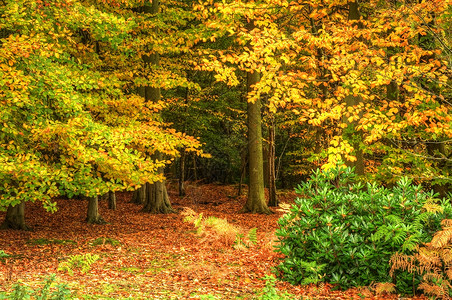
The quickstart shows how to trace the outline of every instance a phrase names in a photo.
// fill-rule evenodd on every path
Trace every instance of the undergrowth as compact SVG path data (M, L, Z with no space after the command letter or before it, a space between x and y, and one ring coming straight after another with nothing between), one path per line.
M203 238L201 242L212 241L219 241L225 245L232 246L236 249L245 249L257 243L257 228L253 228L246 232L238 226L231 224L225 219L218 218L212 216L204 217L202 213L197 213L190 208L185 207L181 214L185 216L184 221L193 224L197 230L197 234Z
M391 256L397 252L410 256L420 244L427 242L440 227L441 220L450 215L452 211L449 201L440 201L431 193L425 192L421 186L413 185L409 179L403 178L391 189L369 183L365 184L358 182L352 169L339 167L328 171L315 171L310 180L298 186L297 192L301 195L278 222L280 227L277 231L279 243L276 250L286 257L278 268L278 275L293 284L305 284L323 281L338 285L345 290L351 287L368 286L374 283L395 283L398 292L405 294L413 294L420 282L420 276L411 274L403 268L394 272L394 277L389 276ZM386 284L379 287L390 287Z
M99 256L100 255L87 253L87 254L74 255L70 255L68 260L60 263L58 267L59 272L60 271L67 271L70 275L74 275L74 270L80 270L81 273L87 273L91 268L92 264L93 264L101 257Z
M418 274L422 276L422 280L418 288L423 290L425 294L440 298L449 298L452 294L452 287L451 283L452 277L452 250L451 246L452 236L452 219L444 219L441 223L442 229L435 234L431 242L427 243L420 247L418 247L416 252L412 255L408 255L401 253L394 254L391 259L391 266L390 274L393 276L396 270L403 270L414 274Z
M59 300L70 299L71 294L70 290L66 284L55 284L55 275L53 274L46 279L37 287L29 287L26 283L22 282L18 282L14 284L12 291L8 292L4 291L0 293L0 299L17 300L27 299L44 300Z

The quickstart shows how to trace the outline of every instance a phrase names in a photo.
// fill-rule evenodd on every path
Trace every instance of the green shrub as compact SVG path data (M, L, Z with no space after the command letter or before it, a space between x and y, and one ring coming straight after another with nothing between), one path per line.
M394 188L389 189L369 183L356 183L352 168L338 168L323 172L316 170L310 180L299 186L296 190L302 196L297 199L289 212L278 221L280 226L276 233L279 241L276 251L285 255L285 259L278 267L279 276L293 284L305 283L313 280L330 282L344 288L369 285L373 282L389 282L393 281L389 274L391 256L396 252L410 254L419 243L427 242L440 227L440 222L445 216L449 216L452 210L448 201L439 202L432 193L422 192L422 187L413 185L409 179L401 179ZM413 290L413 282L418 282L416 278L406 272L397 272L395 280L399 292L408 293ZM307 268L311 264L318 269Z
M51 300L60 300L69 299L71 293L66 284L55 284L55 275L53 274L44 281L41 288L33 289L19 282L14 285L13 291L9 292L0 292L0 299L17 300L22 299Z

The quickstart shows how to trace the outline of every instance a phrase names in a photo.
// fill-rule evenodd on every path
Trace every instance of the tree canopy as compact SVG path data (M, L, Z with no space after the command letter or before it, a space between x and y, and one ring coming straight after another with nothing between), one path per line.
M255 153L264 153L256 164L266 166L269 152L275 161L257 173L271 173L281 187L294 185L316 167L327 169L343 162L353 166L363 178L391 184L406 174L444 194L450 181L451 99L451 0L417 1L285 1L275 0L253 1L201 1L196 3L180 0L167 1L73 0L5 0L0 6L0 205L2 209L28 201L41 201L48 210L56 210L51 198L59 195L92 197L112 191L134 190L147 183L161 182L165 176L158 170L191 159L184 178L198 179L200 173L209 181L238 182L249 163L250 191L254 185L253 173ZM246 154L246 137L249 145L259 140L264 144ZM245 133L245 113L248 109L249 120L249 133ZM262 135L254 135L250 123L263 130ZM272 130L269 124L276 128L273 141L268 143ZM214 156L199 156L202 148ZM265 186L259 182L257 200ZM253 212L268 212L266 207L262 207ZM149 96L158 91L158 98Z

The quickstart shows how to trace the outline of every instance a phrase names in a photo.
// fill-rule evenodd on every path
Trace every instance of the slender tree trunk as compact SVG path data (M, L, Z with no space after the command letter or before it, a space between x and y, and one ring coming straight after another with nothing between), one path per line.
M184 196L186 195L185 184L185 158L186 156L185 149L183 149L179 152L181 153L179 163L179 196Z
M146 184L143 184L142 186L134 191L132 198L131 203L137 204L139 205L144 204L146 195ZM137 94L146 99L146 90L144 86L141 86L136 89Z
M14 206L8 206L5 218L3 222L0 226L0 229L7 229L26 230L30 230L30 228L26 225L25 220L25 203L23 200L21 203L17 204Z
M117 204L116 199L116 195L114 191L109 191L108 196L108 202L109 206L108 204L109 209L116 210Z
M346 134L347 140L352 141L352 145L354 149L354 154L357 160L353 161L345 159L346 166L354 167L356 174L361 175L365 175L364 158L363 152L360 147L360 143L362 139L362 133L355 130L356 121L350 123L346 119L345 121L348 125L353 127L352 133ZM349 95L345 97L346 103L346 107L350 107L355 108L362 102L362 98L359 96Z
M248 137L249 181L249 188L247 201L241 211L242 212L261 213L268 214L272 213L268 207L266 202L264 190L263 154L262 149L262 136L261 103L260 99L257 99L254 103L248 102L247 106L248 124ZM253 86L259 82L260 77L257 72L247 72L247 91L250 92Z
M438 158L442 157L445 159L438 162L436 162L436 167L439 168L445 168L447 159L445 158L447 157L445 143L435 140L426 143L426 146L428 154L432 157L434 157ZM434 192L438 194L440 198L444 198L446 197L448 192L449 192L449 184L447 183L444 183L440 184L432 184L432 188Z
M360 144L362 140L362 133L355 130L356 121L350 123L346 121L349 126L353 127L351 134L345 135L346 139L352 141L352 145L354 149L354 154L357 160L352 161L345 159L346 166L354 167L356 174L361 175L365 175L364 158L363 152L360 148ZM348 19L351 20L360 20L359 6L357 1L348 1L349 12ZM356 110L356 109L362 101L362 99L360 96L348 95L345 100L346 102L346 112L351 106L352 110Z
M197 182L198 180L197 165L196 159L196 155L194 153L193 158L193 173L194 181Z
M146 196L146 186L145 184L142 186L134 191L131 202L139 205L144 204Z
M268 183L269 197L268 206L273 207L277 207L279 203L278 202L276 191L275 160L275 122L273 116L270 120L270 124L268 130L268 144L269 148L268 159Z
M238 195L238 197L242 195L243 191L242 187L243 185L243 181L246 174L246 167L248 163L248 157L247 152L249 151L241 151L241 161L240 176L240 180L239 185L237 197Z
M87 223L92 224L104 224L106 223L100 215L98 211L98 196L94 196L96 197L89 197L88 200L87 219Z
M431 162L436 169L441 170L448 168L447 160L447 156L446 143L437 139L433 138L425 143L428 155L438 159ZM423 49L428 50L433 50L435 43L435 39L433 35L429 32L425 35L419 35L419 44ZM450 183L438 183L436 184L432 184L431 186L434 192L438 194L440 198L445 198L449 190ZM430 60L435 58L435 54L434 51L432 54L423 56L419 59L424 63L426 63ZM434 27L435 20L436 16L434 10L429 13L431 18L427 25L430 27ZM423 87L429 90L434 94L439 95L439 90L438 86L431 86L429 87ZM419 0L419 4L421 1Z

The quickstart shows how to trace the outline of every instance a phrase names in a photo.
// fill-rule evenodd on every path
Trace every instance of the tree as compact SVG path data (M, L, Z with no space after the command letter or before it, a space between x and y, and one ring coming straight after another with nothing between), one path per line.
M149 159L150 149L158 149L163 152L175 153L180 144L188 148L198 147L195 139L183 137L173 130L163 127L160 122L154 120L153 115L161 104L148 104L140 97L123 91L124 79L110 58L130 56L130 49L126 42L130 32L136 25L132 19L113 14L106 6L89 6L76 1L55 1L51 4L45 2L24 0L19 2L9 0L1 9L1 22L4 38L1 45L0 63L3 81L0 87L2 96L0 118L3 125L0 134L0 178L2 182L0 189L0 206L4 209L8 207L23 207L21 202L41 200L45 208L52 212L57 208L51 198L62 194L71 197L77 195L93 198L111 191L133 189L147 181L156 181L161 178L155 171L166 163ZM23 209L15 210L14 218L8 218L5 227L25 227L18 220L23 220Z
M264 191L264 178L263 163L262 140L261 100L258 98L253 101L248 101L248 107L247 111L248 121L248 155L249 177L249 187L247 200L241 212L262 213L272 213L267 206ZM256 71L247 73L247 91L250 93L259 81L259 75Z

